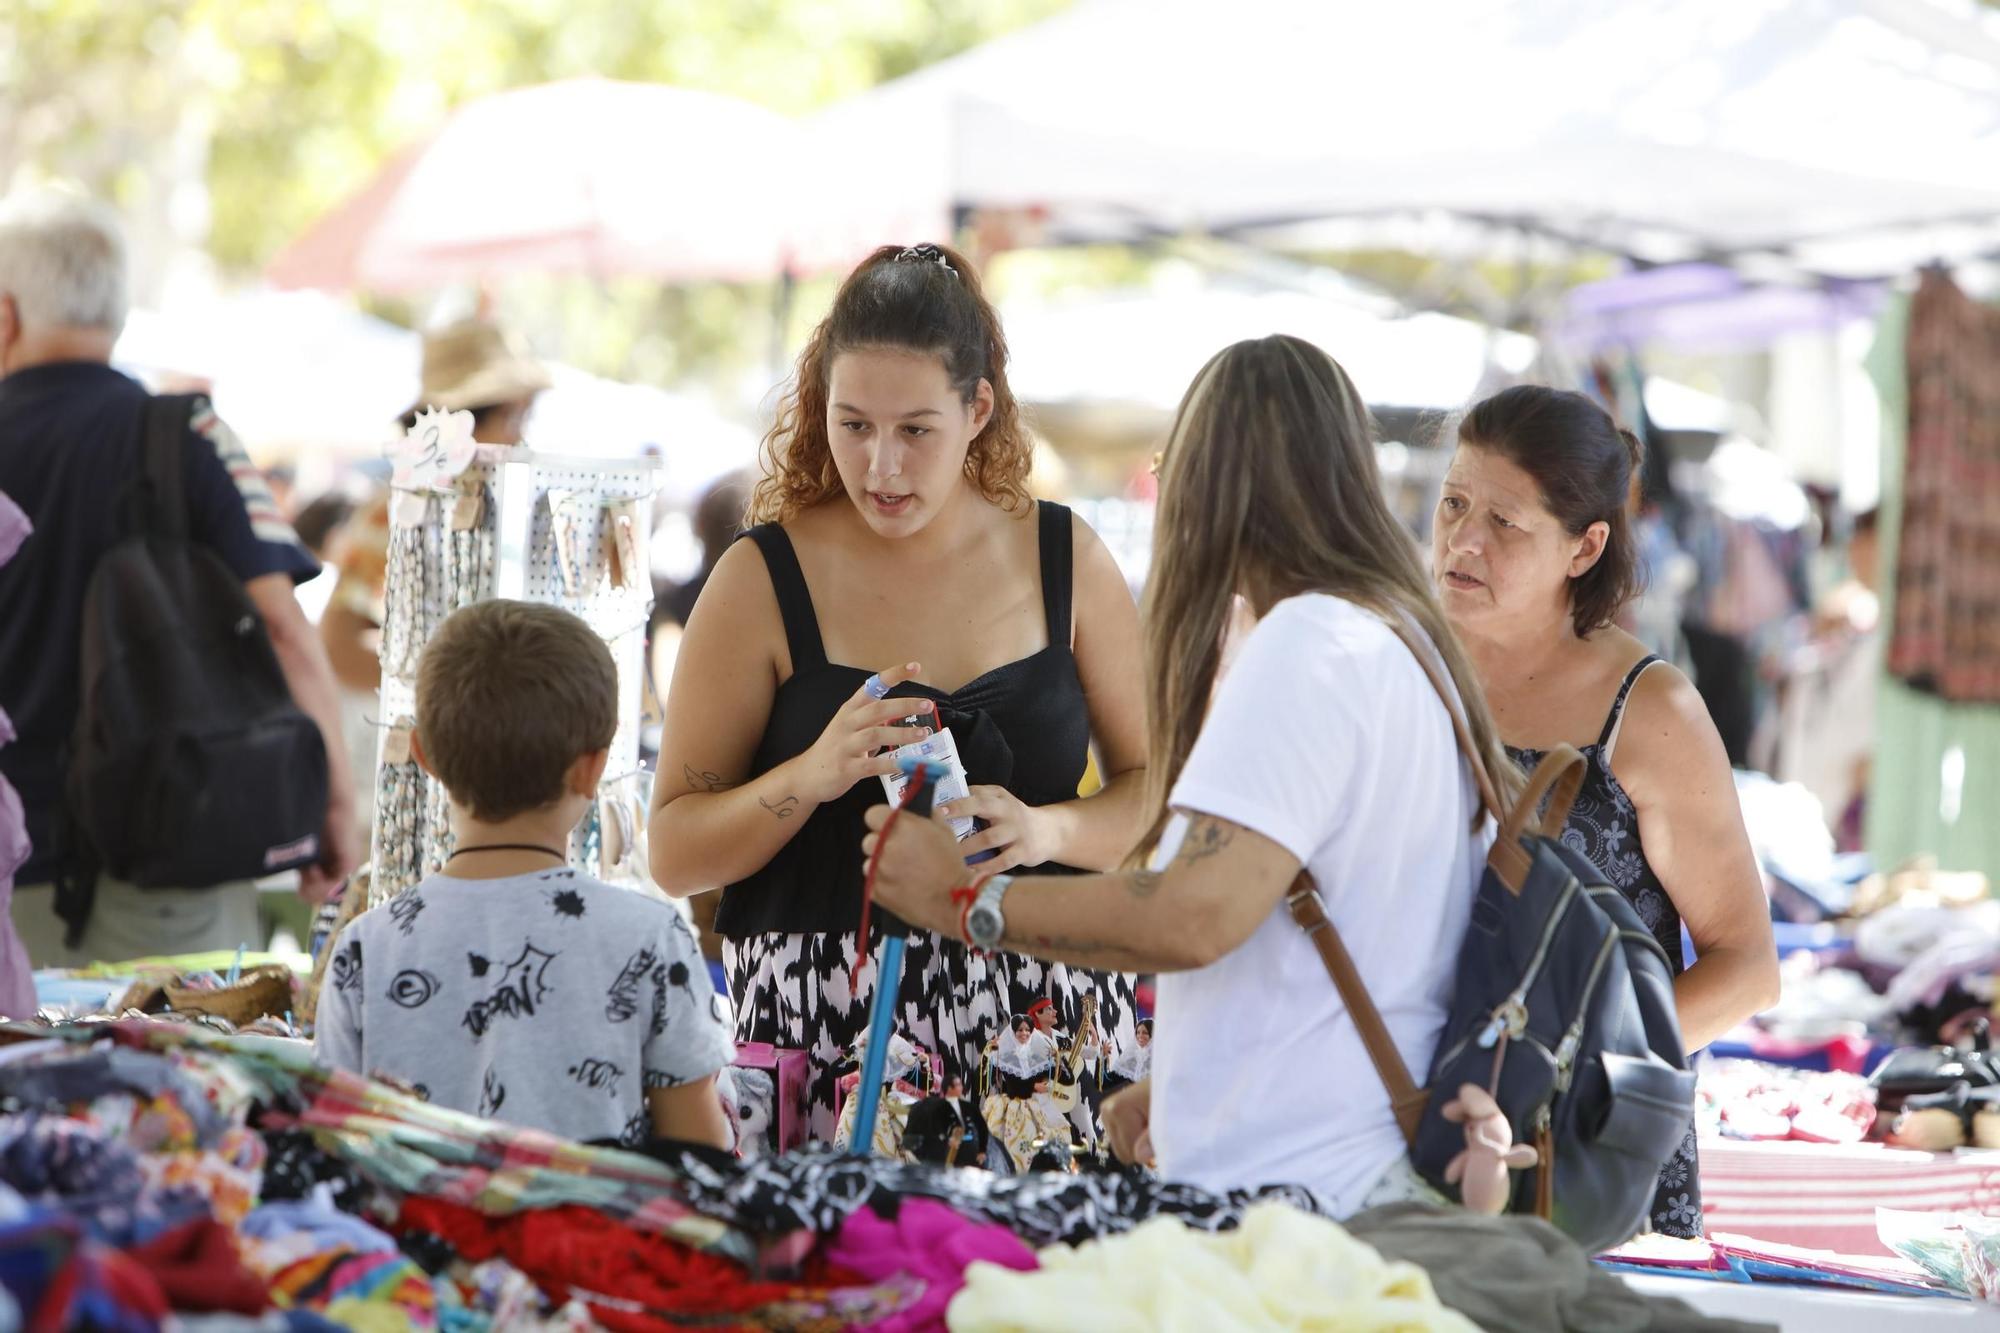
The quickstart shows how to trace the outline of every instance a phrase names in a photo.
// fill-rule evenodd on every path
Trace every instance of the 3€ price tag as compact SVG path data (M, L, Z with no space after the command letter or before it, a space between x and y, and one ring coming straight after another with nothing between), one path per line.
M464 411L449 412L431 407L419 413L409 430L390 441L384 452L393 465L392 486L404 490L449 492L455 489L455 480L473 461L477 452L472 413Z

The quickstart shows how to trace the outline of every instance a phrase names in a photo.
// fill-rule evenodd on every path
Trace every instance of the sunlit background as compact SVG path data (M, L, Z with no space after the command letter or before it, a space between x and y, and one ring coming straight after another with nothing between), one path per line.
M0 185L73 184L115 204L131 231L136 304L116 359L156 387L203 385L297 510L326 493L365 494L393 420L417 395L421 331L478 310L522 335L555 377L526 427L531 446L568 454L660 454L665 468L653 573L663 592L696 571L690 511L709 483L752 462L775 392L840 273L875 243L953 240L983 265L1014 346L1013 379L1046 446L1037 484L1084 510L1140 586L1151 546L1151 457L1192 372L1224 343L1280 330L1310 338L1343 361L1378 413L1385 484L1416 532L1426 523L1451 413L1498 386L1528 378L1592 391L1654 447L1643 500L1652 586L1633 627L1695 674L1740 768L1802 785L1825 822L1802 856L1866 848L1881 865L1928 853L1958 868L2000 871L2000 713L1906 690L1881 670L1877 612L1849 613L1858 583L1891 590L1902 455L1901 325L1919 271L1935 266L1975 300L2000 293L2000 11L1968 0L1706 0L1372 5L1274 0L489 0L461 3L16 0L0 24ZM1883 569L1858 570L1848 542L1881 508ZM1866 697L1873 722L1833 700Z

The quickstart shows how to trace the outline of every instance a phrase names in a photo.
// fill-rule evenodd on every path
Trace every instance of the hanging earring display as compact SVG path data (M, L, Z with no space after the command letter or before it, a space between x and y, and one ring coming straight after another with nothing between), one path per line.
M423 784L425 789L423 824L421 879L437 873L443 869L455 847L455 835L451 827L449 800L442 783L426 778Z
M612 771L630 775L640 771L636 682L643 671L644 627L651 601L645 522L658 468L652 461L567 460L519 450L482 450L445 414L430 415L389 451L396 465L381 651L383 716L393 720L378 750L373 904L393 897L442 869L453 848L449 803L442 786L423 773L410 746L416 679L424 651L447 616L499 594L568 608L603 636L619 670L620 724L612 742ZM644 788L623 777L606 785L573 838L573 863L597 875L644 882Z
M429 497L397 491L392 498L386 576L385 619L382 629L381 661L384 675L406 680L413 675L416 657L429 633L426 605L430 591L426 559L427 533L424 521L429 509Z
M601 520L602 504L596 497L565 490L548 492L551 536L555 559L565 596L580 599L594 594L597 588L602 540L596 529Z
M450 610L471 605L490 596L494 529L489 519L493 508L483 482L471 479L461 482L459 492L451 507L449 524L443 539L446 543L447 578L444 601Z
M371 907L421 879L425 788L431 785L411 756L412 723L405 717L392 725L385 734L377 773L374 848L375 866L369 889Z

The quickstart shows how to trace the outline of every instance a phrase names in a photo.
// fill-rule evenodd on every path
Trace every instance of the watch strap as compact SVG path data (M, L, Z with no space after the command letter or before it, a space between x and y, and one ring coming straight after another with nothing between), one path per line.
M1002 928L988 944L973 940L976 948L997 948L1004 933L1004 915L1000 909L1000 902L1013 882L1013 876L1003 873L991 876L981 885L968 915L968 925L983 912L990 911L1001 919Z

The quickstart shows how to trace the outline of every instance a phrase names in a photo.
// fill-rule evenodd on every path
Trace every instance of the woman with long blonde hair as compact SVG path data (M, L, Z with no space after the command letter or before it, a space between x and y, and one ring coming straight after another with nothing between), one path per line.
M717 564L686 627L669 692L651 825L650 866L661 888L680 897L725 885L714 927L723 938L739 1039L807 1050L813 1058L812 1136L826 1140L835 1130L833 1064L867 1026L876 938L858 939L864 879L853 854L866 808L884 801L879 778L896 770L885 751L926 733L892 724L913 715L926 727L949 726L971 788L947 813L981 826L954 855L991 854L993 868L1034 867L1046 874L1117 866L1143 828L1144 731L1136 608L1116 564L1096 534L1064 508L1029 497L1032 444L1008 385L1004 335L971 267L950 249L922 246L879 249L847 279L805 349L766 446L766 472L751 501L751 530ZM896 1026L943 1057L946 1076L975 1077L981 1048L1008 1016L1051 994L1072 1019L1093 989L1102 996L1102 1026L1128 1039L1133 1018L1130 979L1085 974L1023 958L976 956L955 939L917 932L907 955ZM1094 740L1106 786L1089 800L1077 796ZM890 697L870 696L871 675Z
M1492 827L1456 738L1451 714L1414 652L1426 653L1449 679L1472 742L1491 775L1509 771L1471 667L1448 627L1421 559L1382 497L1365 403L1339 366L1315 346L1274 336L1226 348L1199 373L1183 400L1163 459L1154 566L1145 600L1150 828L1133 867L1078 881L996 875L979 885L968 910L949 836L934 825L899 820L881 850L879 890L883 903L912 921L947 932L963 918L968 935L1067 964L1161 972L1152 1076L1112 1098L1104 1114L1116 1151L1217 1190L1283 1182L1308 1185L1336 1212L1423 1193L1374 1067L1312 944L1282 906L1301 868L1310 872L1408 1066L1425 1069L1446 1019L1457 956ZM1225 642L1239 596L1256 620L1224 665ZM1271 1095L1273 1071L1283 1071L1284 1095Z

